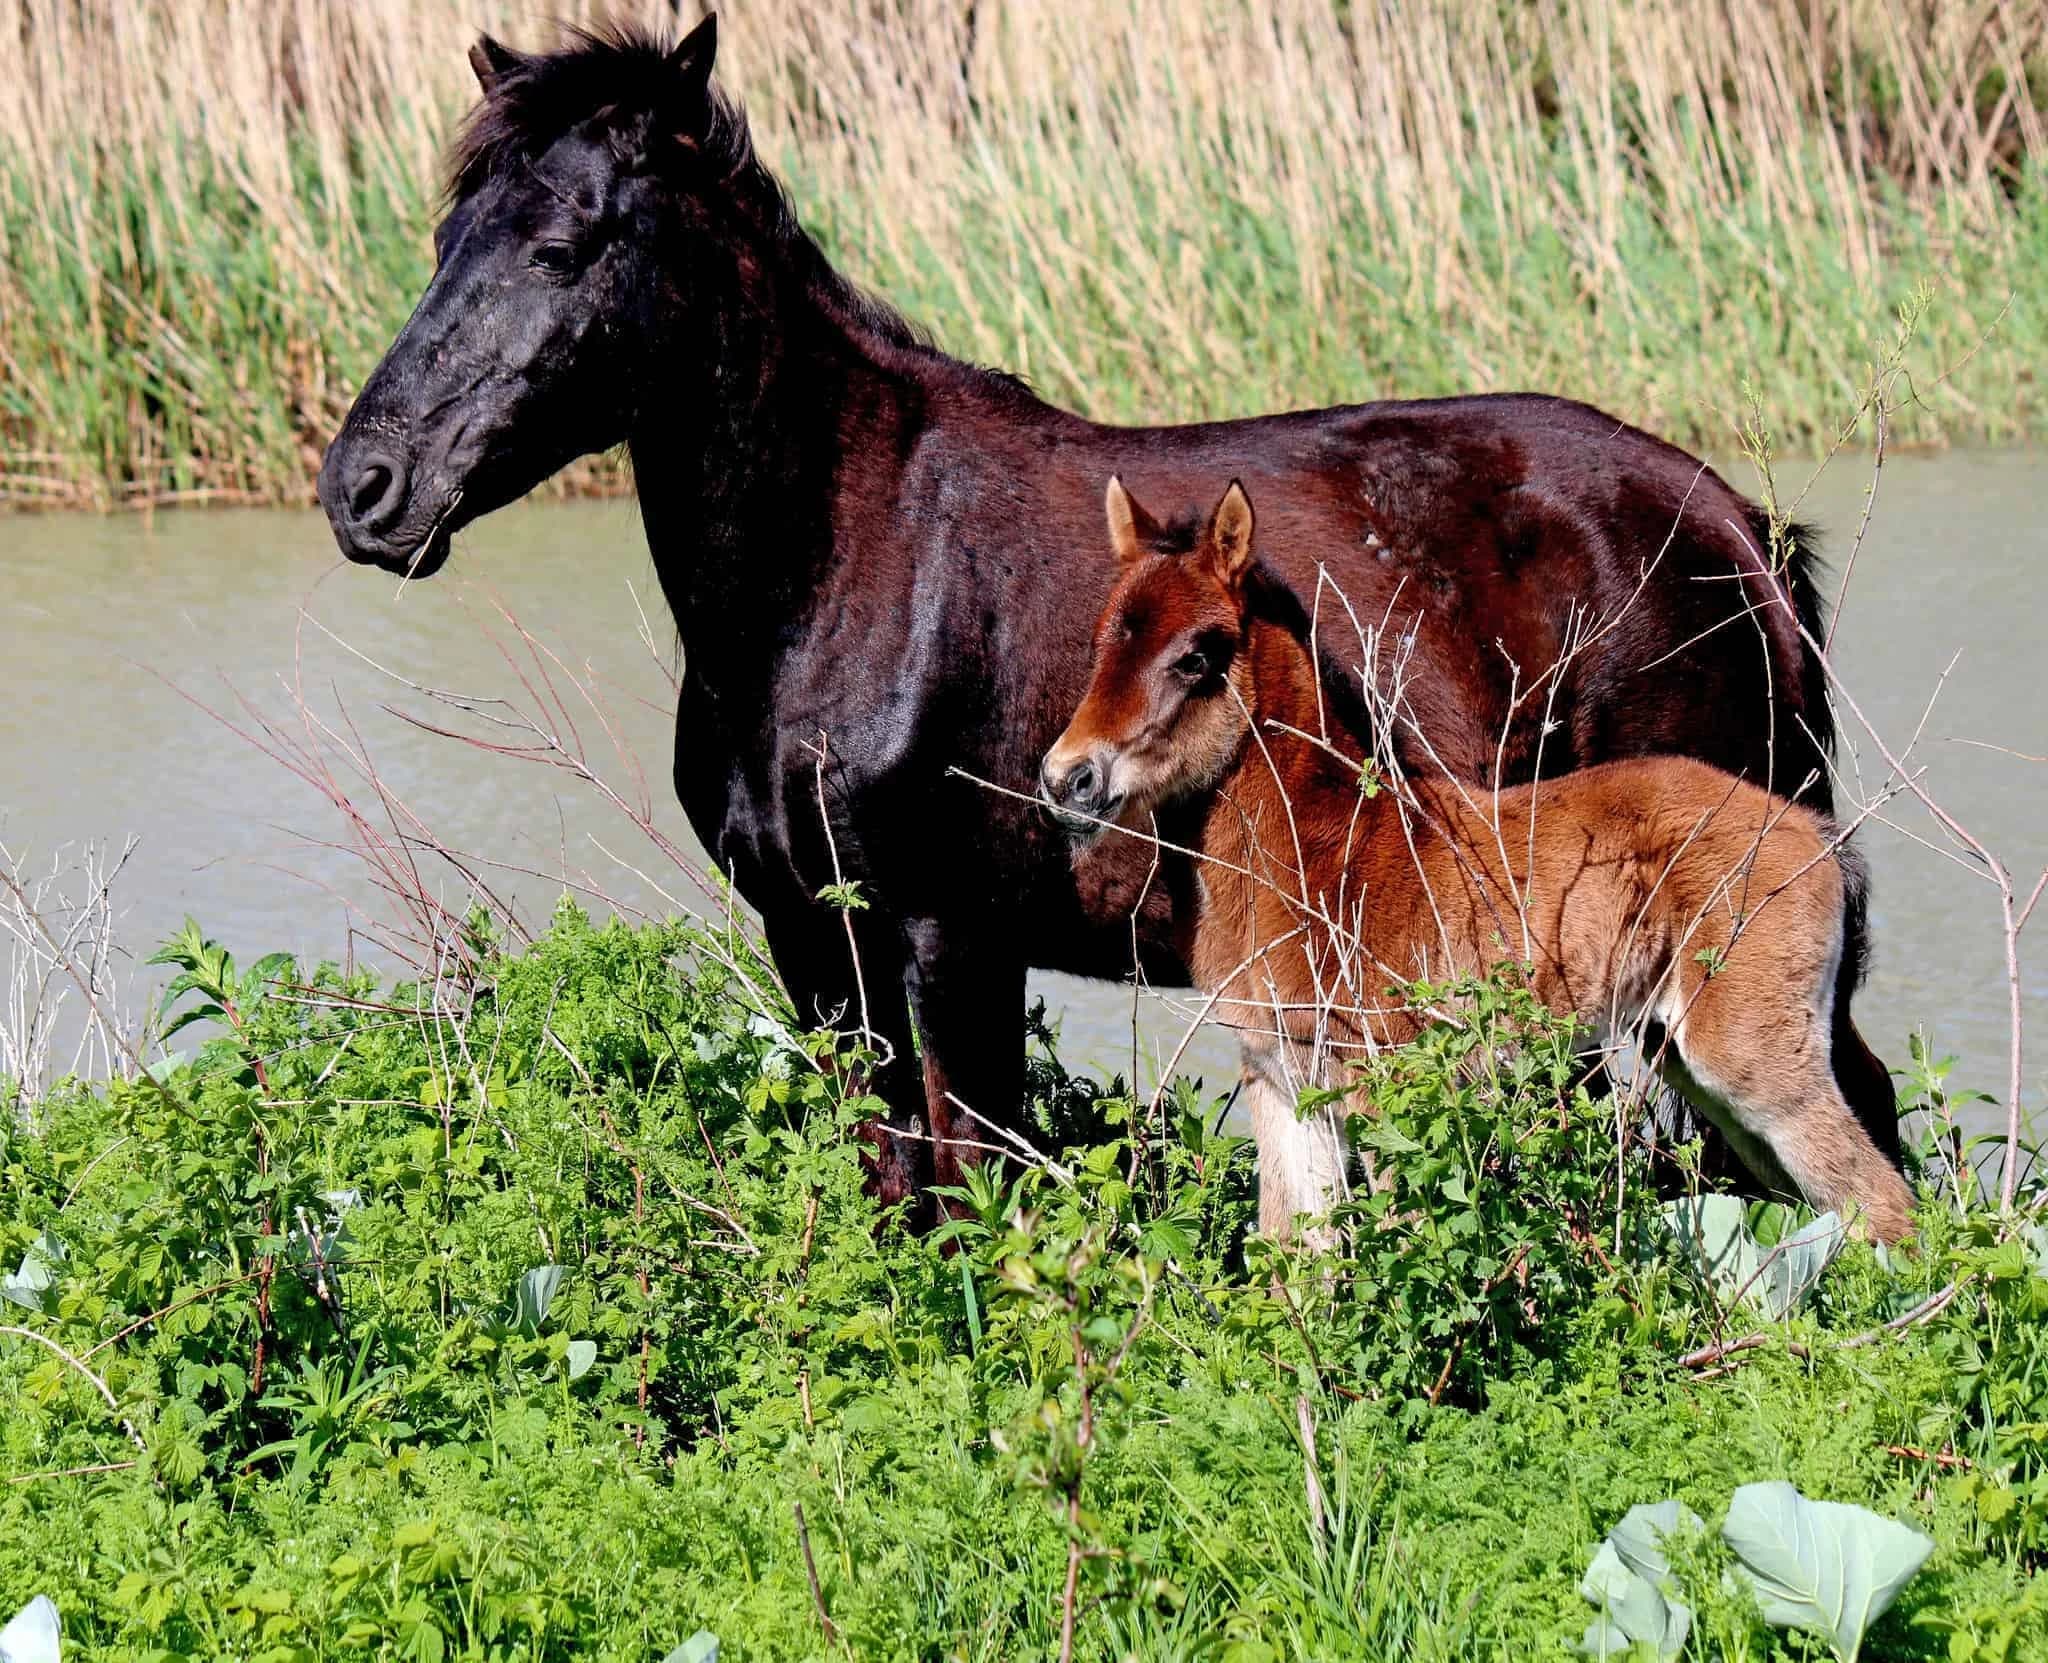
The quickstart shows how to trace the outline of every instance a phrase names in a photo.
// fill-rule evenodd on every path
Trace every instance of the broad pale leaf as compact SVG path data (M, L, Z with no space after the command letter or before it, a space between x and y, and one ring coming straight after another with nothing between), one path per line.
M507 1320L509 1326L531 1333L543 1322L565 1274L564 1266L549 1264L537 1267L524 1274L514 1288Z
M1935 1543L1917 1531L1858 1506L1807 1500L1789 1483L1780 1481L1742 1486L1734 1495L1722 1532L1767 1621L1777 1626L1808 1628L1822 1633L1842 1663L1855 1663L1866 1632L1930 1555Z
M571 1381L581 1378L595 1363L597 1356L597 1347L595 1342L585 1339L569 1341L565 1357L567 1377Z
M1734 1196L1705 1194L1667 1203L1661 1213L1691 1264L1725 1299L1739 1298L1772 1320L1783 1320L1809 1297L1845 1240L1846 1226L1835 1213L1825 1213L1786 1237L1773 1249L1762 1248L1747 1227L1747 1206Z
M663 1663L717 1663L719 1652L719 1639L709 1631L699 1630L675 1648L664 1658Z
M1667 1539L1695 1534L1703 1530L1703 1521L1674 1497L1659 1503L1634 1506L1615 1527L1607 1538L1629 1569L1659 1586L1670 1576L1670 1567L1662 1546Z
M1746 1228L1746 1208L1733 1196L1710 1193L1681 1198L1666 1204L1661 1211L1694 1266L1708 1282L1730 1295L1753 1274L1755 1245Z
M0 1663L60 1663L61 1624L56 1606L47 1596L38 1595L29 1601L0 1631Z
M29 1246L18 1269L0 1281L0 1298L32 1311L44 1311L47 1297L57 1280L57 1268L65 1257L64 1246L46 1233Z
M1835 1212L1826 1212L1779 1242L1776 1248L1761 1256L1760 1271L1752 1280L1746 1296L1773 1318L1781 1320L1803 1304L1845 1243L1847 1226Z
M1691 1610L1676 1595L1663 1545L1666 1538L1699 1530L1702 1522L1676 1499L1633 1508L1602 1544L1580 1586L1580 1592L1599 1612L1580 1642L1580 1651L1602 1658L1628 1655L1638 1642L1650 1644L1661 1658L1676 1658L1682 1650L1690 1628Z

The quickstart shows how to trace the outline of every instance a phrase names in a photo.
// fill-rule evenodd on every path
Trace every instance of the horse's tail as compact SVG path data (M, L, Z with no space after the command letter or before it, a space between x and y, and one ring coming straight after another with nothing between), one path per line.
M1826 671L1818 644L1825 638L1827 621L1818 581L1826 568L1820 552L1820 534L1814 526L1798 521L1787 523L1774 546L1770 516L1759 506L1750 506L1748 528L1758 554L1781 581L1793 613L1789 619L1779 610L1773 635L1781 647L1779 670L1789 677L1775 721L1779 759L1775 788L1787 795L1810 779L1797 793L1801 801L1823 813L1832 813L1833 798L1830 765L1837 737Z
M1831 1061L1836 1082L1852 1112L1878 1148L1896 1167L1901 1161L1896 1092L1886 1066L1871 1051L1854 1025L1851 1013L1852 998L1862 984L1868 968L1867 916L1869 891L1868 871L1859 851L1847 840L1836 847L1835 859L1843 887L1842 950L1836 973L1832 1010ZM1839 835L1830 825L1829 836Z

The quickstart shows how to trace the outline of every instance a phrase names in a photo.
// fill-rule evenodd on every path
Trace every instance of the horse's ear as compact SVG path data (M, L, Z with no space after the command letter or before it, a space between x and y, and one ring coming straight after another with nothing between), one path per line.
M1233 586L1241 581L1252 563L1254 516L1249 498L1240 482L1234 479L1211 517L1205 540L1208 555L1221 577Z
M681 79L683 93L689 108L694 111L706 103L717 47L717 18L715 13L707 13L697 25L688 32L668 56L668 63Z
M1160 528L1155 520L1130 495L1117 475L1111 477L1105 495L1105 510L1112 547L1119 565L1129 565L1144 557L1150 544L1158 537Z
M525 68L530 61L526 55L510 50L487 33L481 35L469 49L468 58L483 93L489 97L505 78Z

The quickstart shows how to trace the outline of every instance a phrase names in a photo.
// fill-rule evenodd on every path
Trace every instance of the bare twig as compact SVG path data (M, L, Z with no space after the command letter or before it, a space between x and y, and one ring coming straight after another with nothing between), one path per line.
M93 1386L135 1446L146 1452L145 1440L121 1411L118 1401L104 1380L90 1369L82 1360L48 1337L29 1328L11 1325L0 1325L0 1335L10 1335L32 1341L46 1348L83 1377Z
M792 1506L801 1550L814 1609L828 1646L839 1644L839 1633L828 1612L823 1596L801 1500L792 1500Z

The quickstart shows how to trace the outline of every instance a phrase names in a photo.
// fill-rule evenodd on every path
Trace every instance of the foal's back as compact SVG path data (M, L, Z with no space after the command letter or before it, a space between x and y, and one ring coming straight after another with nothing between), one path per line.
M1834 1056L1838 1032L1862 1044L1838 1003L1849 995L1842 962L1852 880L1832 824L1798 805L1689 759L1659 758L1606 765L1492 796L1442 780L1418 787L1404 826L1382 821L1360 863L1378 872L1381 897L1405 902L1383 910L1365 905L1367 939L1383 964L1409 963L1408 974L1479 971L1505 957L1528 961L1534 991L1550 1008L1580 1013L1603 1035L1645 1034L1664 1074L1714 1122L1764 1182L1836 1210L1858 1212L1868 1232L1891 1241L1910 1229L1911 1192L1852 1112Z
M1745 980L1797 984L1825 969L1831 991L1845 913L1845 880L1831 826L1810 810L1690 759L1670 757L1612 763L1498 793L1441 780L1419 786L1414 858L1407 843L1377 851L1381 861L1408 862L1428 893L1410 901L1410 929L1430 907L1458 932L1452 951L1460 971L1476 970L1505 956L1529 960L1545 1001L1601 1021L1645 1010L1668 1025L1707 979L1739 972Z

